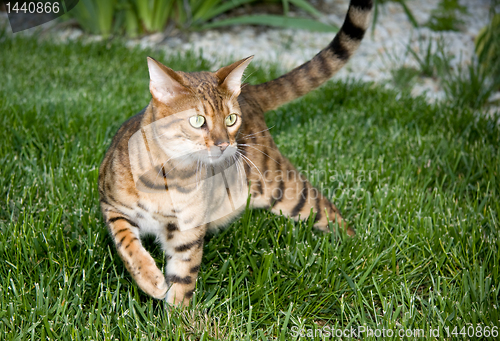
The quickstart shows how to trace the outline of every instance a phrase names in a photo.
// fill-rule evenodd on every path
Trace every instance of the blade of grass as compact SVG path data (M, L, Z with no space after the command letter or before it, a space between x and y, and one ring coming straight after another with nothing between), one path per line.
M315 8L308 2L304 0L289 0L291 3L307 12L313 16L318 18L322 16L322 13L320 12Z
M250 15L246 16L239 16L239 17L221 20L201 26L201 29L207 29L220 27L234 25L260 25L285 28L292 28L320 32L334 32L338 31L338 27L322 23L311 19L303 18L296 18L273 15Z

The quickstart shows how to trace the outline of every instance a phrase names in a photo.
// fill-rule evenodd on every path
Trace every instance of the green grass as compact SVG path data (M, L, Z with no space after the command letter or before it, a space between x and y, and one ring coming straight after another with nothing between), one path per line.
M421 75L421 71L413 67L409 67L404 65L391 70L392 79L392 83L397 90L402 91L412 90L411 89L417 81L419 76Z
M191 71L209 68L207 63L190 55L167 58L157 52L126 49L118 42L58 45L26 38L11 39L0 33L0 201L0 334L6 340L116 339L235 340L294 340L294 328L349 328L364 325L370 328L423 329L428 336L429 330L439 328L443 340L445 327L481 326L500 327L499 294L500 131L496 117L491 119L453 101L432 106L422 98L412 98L370 83L334 82L296 102L268 114L268 123L279 147L316 185L335 196L334 200L358 233L355 238L322 234L311 230L311 222L297 223L261 210L247 211L225 231L206 239L202 269L191 308L167 310L163 303L145 296L132 281L115 251L102 220L98 205L97 178L99 165L115 131L125 119L144 107L149 101L146 55L151 55L175 69ZM161 267L166 263L159 249L150 239L146 243ZM277 75L257 70L249 80L256 83ZM459 333L450 339L465 339Z
M467 8L460 4L458 0L441 0L437 8L433 12L427 24L430 29L434 31L459 31L464 22L462 19L458 18L459 16L463 16L467 14Z
M431 78L439 84L446 96L446 100L455 103L448 105L461 108L465 107L478 110L492 104L489 99L500 87L500 79L495 73L494 67L489 67L485 64L481 64L478 58L473 57L467 65L453 65L452 61L453 55L446 51L446 44L442 36L435 41L420 37L418 41L418 46L414 48L408 42L406 55L416 62L416 67L401 64L397 57L387 54L388 61L392 67L390 71L392 78L389 84L399 91L411 91L414 85L426 77Z

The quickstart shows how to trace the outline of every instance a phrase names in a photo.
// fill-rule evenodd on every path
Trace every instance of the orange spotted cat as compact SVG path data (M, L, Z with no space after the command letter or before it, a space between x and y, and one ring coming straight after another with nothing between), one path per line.
M148 57L148 62L152 100L146 108L123 124L116 134L100 168L99 175L100 203L104 218L124 264L140 288L149 295L172 304L188 304L193 295L202 257L204 237L207 231L226 225L237 217L245 207L249 194L251 207L266 208L277 214L282 213L294 219L307 219L312 211L315 215L315 227L327 232L329 220L338 224L351 236L355 231L345 223L338 209L309 183L278 150L264 121L264 113L305 94L321 85L345 65L358 47L368 26L373 0L352 0L343 26L330 44L309 61L277 79L262 84L241 86L242 76L252 57L241 60L214 72L187 73L173 70ZM167 257L165 276L141 243L141 235L155 235Z

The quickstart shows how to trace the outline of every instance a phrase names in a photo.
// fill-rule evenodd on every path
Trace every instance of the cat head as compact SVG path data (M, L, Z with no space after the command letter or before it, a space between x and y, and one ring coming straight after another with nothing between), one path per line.
M175 71L148 57L148 65L150 77L150 91L152 95L154 134L160 148L170 157L189 162L201 162L207 164L219 164L237 155L237 145L236 138L242 123L242 114L238 101L238 97L241 92L241 85L243 73L254 56L251 56L224 67L215 72L205 72L187 73Z

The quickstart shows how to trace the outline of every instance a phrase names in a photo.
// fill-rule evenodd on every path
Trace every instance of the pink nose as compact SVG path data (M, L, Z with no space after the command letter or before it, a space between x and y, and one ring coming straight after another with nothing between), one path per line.
M229 146L229 143L227 142L222 142L215 145L218 146L220 148L221 152L221 153L225 151L224 150Z

